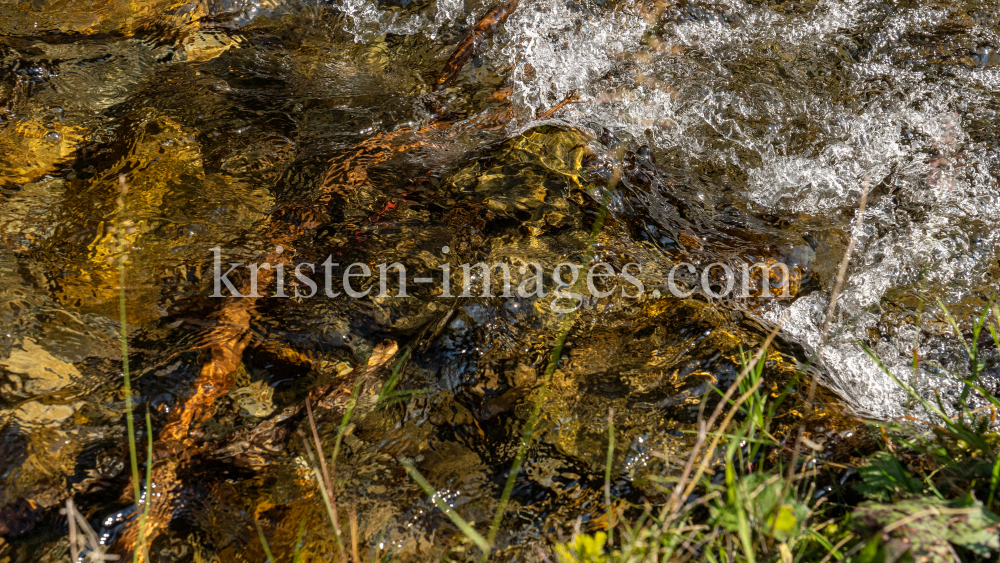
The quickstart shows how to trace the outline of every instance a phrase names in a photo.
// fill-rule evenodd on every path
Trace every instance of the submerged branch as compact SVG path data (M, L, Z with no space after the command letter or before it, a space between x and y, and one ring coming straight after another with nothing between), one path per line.
M459 74L473 54L476 47L493 36L498 26L502 25L517 8L521 0L510 0L493 8L482 18L473 27L463 38L449 58L434 85L434 92L438 92L444 89Z

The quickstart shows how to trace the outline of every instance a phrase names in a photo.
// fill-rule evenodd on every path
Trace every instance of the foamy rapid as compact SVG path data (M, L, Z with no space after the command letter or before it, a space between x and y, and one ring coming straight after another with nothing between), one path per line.
M845 233L850 230L865 179L874 186L836 318L841 332L818 354L825 381L861 414L882 418L902 414L906 396L855 342L860 339L875 348L884 361L920 388L953 394L957 382L923 369L915 376L908 371L917 329L905 315L886 316L883 302L899 291L928 286L928 298L956 304L974 294L981 296L1000 255L1000 151L990 128L996 120L995 91L1000 90L1000 58L996 8L968 9L921 5L912 9L891 8L877 1L823 1L794 13L741 1L626 4L613 9L588 1L524 0L484 55L494 68L509 68L514 100L525 116L552 105L574 90L589 102L564 109L560 119L582 127L592 122L675 155L674 165L738 170L727 177L747 209L817 222L838 214ZM359 40L366 32L432 33L460 17L461 6L452 0L441 0L435 17L389 15L368 1L342 0ZM820 328L834 277L826 274L823 289L788 304L775 304L763 316L771 323L786 315L783 335L811 352L820 347ZM945 28L953 35L948 49L929 50L923 46L928 33ZM822 258L833 271L843 248ZM924 357L947 359L929 344ZM987 128L986 134L970 134L969 127ZM872 339L889 324L892 334ZM952 361L946 366L962 371L968 367Z

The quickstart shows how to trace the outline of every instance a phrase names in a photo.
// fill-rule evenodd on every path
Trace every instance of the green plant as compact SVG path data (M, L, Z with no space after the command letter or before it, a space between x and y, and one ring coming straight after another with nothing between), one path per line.
M258 536L265 554L267 558L267 563L271 563L275 560L265 536L263 529L259 521L255 519L254 522Z
M986 499L988 508L993 506L1000 474L1000 437L992 428L1000 400L983 385L980 376L986 364L976 343L984 325L988 328L999 351L1000 349L1000 317L992 300L986 310L972 325L973 344L966 341L953 317L943 304L938 303L968 355L971 376L966 379L954 373L950 375L963 383L957 414L949 415L938 395L933 402L918 393L916 389L899 378L865 344L861 345L878 367L923 408L930 420L923 420L915 417L887 423L876 423L903 447L917 454L934 468L922 479L925 485L937 498L950 498L954 491L975 489ZM973 411L968 404L968 398L973 390L988 406ZM988 324L990 311L994 314L996 325Z
M393 405L423 394L427 392L427 389L422 389L395 391L401 379L402 371L411 352L411 348L408 347L400 357L394 367L389 377L382 386L376 400L376 408L383 409Z
M570 542L555 544L555 553L559 563L607 563L610 557L604 553L604 546L607 542L608 536L605 532L598 532L593 535L583 534L577 534Z
M822 502L814 497L816 471L797 474L795 480L807 486L787 486L781 467L765 467L763 463L755 463L765 448L781 448L770 432L770 425L778 407L791 390L791 383L774 399L761 390L766 349L777 331L773 331L753 357L740 351L741 373L728 391L715 390L722 397L706 423L699 414L699 429L694 451L679 478L663 480L670 484L671 500L657 513L646 509L634 524L621 521L618 548L600 548L609 535L576 533L569 541L555 544L552 549L558 561L603 562L675 561L698 560L735 562L818 560L825 556L843 558L842 547L846 542L831 542L822 532L828 524L816 525ZM720 482L712 478L712 467L724 468L725 478Z
M409 475L432 500L435 504L459 529L463 534L485 553L489 552L489 544L472 526L460 516L446 503L442 499L435 489L428 483L410 461L402 458L398 461L406 470Z
M876 365L925 410L928 420L910 416L896 421L870 423L885 432L888 450L871 455L858 470L861 481L853 486L868 499L852 510L852 524L866 540L858 546L857 561L879 561L894 557L943 558L950 560L981 560L1000 550L997 532L1000 527L1000 518L988 509L994 506L1000 470L1000 438L994 428L996 413L1000 400L982 385L981 374L988 367L978 344L983 327L987 327L998 350L1000 346L1000 313L992 300L972 325L972 343L966 340L957 322L942 302L938 301L942 313L960 341L969 359L969 378L940 369L963 383L956 414L949 414L938 394L930 401L891 371L871 349L859 343ZM974 391L988 406L973 410L967 404ZM955 549L960 547L965 555L960 557ZM917 366L916 349L914 345L914 366ZM987 499L984 505L977 497Z
M303 536L304 538L306 520L303 518L300 523L294 546L293 563L301 563L303 559L302 549L303 547Z
M130 375L127 325L126 291L126 261L128 257L126 233L131 224L124 219L125 207L125 198L129 187L125 174L119 174L118 181L120 194L116 201L117 256L119 279L119 298L120 338L123 369L123 381L126 409L126 418L133 490L138 518L138 531L137 546L133 553L133 560L138 563L140 553L146 553L145 560L149 560L147 541L145 534L145 523L151 501L148 494L144 506L140 506L141 499L140 478L134 423L134 406ZM148 441L146 481L148 489L151 483L152 449L152 427L148 411L146 415L147 437Z
M614 455L615 440L614 429L614 410L609 408L608 419L608 428L609 436L605 472L604 494L606 511L607 541L610 548L613 544L613 532L614 526L610 484Z

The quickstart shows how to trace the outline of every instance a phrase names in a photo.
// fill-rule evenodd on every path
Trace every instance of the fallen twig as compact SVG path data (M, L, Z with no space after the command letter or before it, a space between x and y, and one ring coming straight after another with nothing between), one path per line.
M503 24L519 5L520 0L511 0L496 6L480 19L464 37L448 60L434 84L434 92L438 92L444 89L460 72L471 57L476 47L495 33L497 27Z
M567 93L564 99L548 110L540 112L536 115L536 120L544 120L549 118L565 106L577 103L588 103L590 100L580 100L579 95L576 90L570 91L572 92Z

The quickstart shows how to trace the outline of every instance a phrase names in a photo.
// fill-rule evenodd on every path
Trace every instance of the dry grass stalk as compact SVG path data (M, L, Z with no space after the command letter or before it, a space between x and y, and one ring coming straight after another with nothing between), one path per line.
M330 507L334 522L339 522L334 486L331 479L331 475L328 471L322 446L313 414L309 397L307 396L305 402L306 409L313 439L316 447L319 464L323 480L323 486L326 490L330 503ZM335 533L338 537L338 543L342 542L340 535L339 524L334 526Z
M361 559L359 553L359 540L358 525L357 506L353 502L350 506L349 518L351 535L351 544L354 563L361 563Z
M97 534L83 516L76 508L72 499L67 499L66 507L59 512L67 516L69 527L69 541L70 555L73 563L81 562L80 552L90 551L85 554L86 560L94 563L109 561L117 561L120 557L115 554L106 554L107 547L100 542Z
M846 276L846 272L858 237L861 233L864 221L864 217L870 185L869 180L865 179L862 184L862 193L859 205L857 217L857 222L839 267L838 273L827 310L822 328L821 342L825 343L829 335L830 324L833 318L841 290Z
M839 297L846 275L847 268L856 243L857 238L861 233L870 185L870 181L866 178L862 183L862 192L857 217L857 222L839 267L838 273L823 323L820 347L824 345L829 335L830 325L834 316ZM805 430L804 418L799 427L788 472L789 479L794 476L800 452ZM811 379L806 403L808 408L812 411L818 382L816 374Z
M738 399L729 412L711 445L704 453L703 460L695 476L691 478L691 472L700 453L707 436L708 429L714 426L716 420L743 380L754 368L770 344L776 336L783 323L783 319L777 323L755 355L741 372L716 406L707 423L702 420L704 405L704 400L699 408L699 425L697 439L679 480L672 493L667 505L669 514L676 515L679 511L683 503L683 499L690 495L704 471L725 429L740 406L759 385L760 381L745 394Z
M65 512L68 517L70 549L71 561L75 563L79 560L79 547L77 543L76 523L75 518L72 514L74 504L72 499L68 499L66 502L66 508L60 512Z
M303 446L310 461L310 465L317 483L323 502L328 514L331 524L335 531L334 538L344 561L347 562L347 554L342 543L338 520L333 511L333 507L332 500L328 492L328 487L314 456L308 440L300 428L298 432L303 441Z

